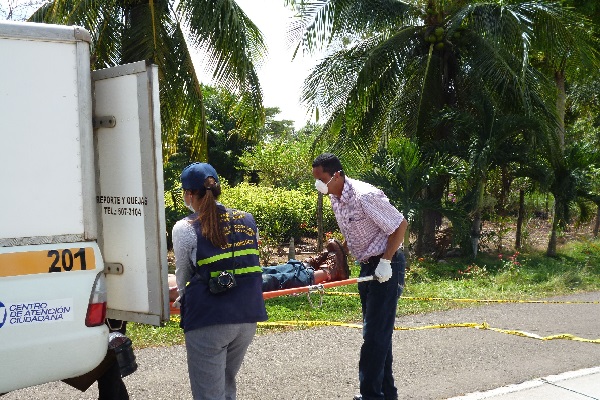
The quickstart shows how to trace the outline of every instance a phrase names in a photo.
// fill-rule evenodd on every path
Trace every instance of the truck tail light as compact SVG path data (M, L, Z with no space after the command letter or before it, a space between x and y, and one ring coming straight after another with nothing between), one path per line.
M97 276L93 286L88 306L85 322L86 326L89 327L99 326L104 324L106 316L107 296L105 277L103 271L97 275Z

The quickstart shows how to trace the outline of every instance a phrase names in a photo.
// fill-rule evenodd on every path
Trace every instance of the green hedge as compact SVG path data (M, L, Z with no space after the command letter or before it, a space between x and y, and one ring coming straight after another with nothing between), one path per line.
M303 237L317 237L317 225L316 208L318 195L316 191L289 190L285 189L261 186L245 183L233 187L223 185L220 200L224 205L249 212L254 215L259 229L260 235L280 243L286 243L292 236L296 241ZM337 224L331 208L329 198L324 197L323 216L324 232L337 230Z

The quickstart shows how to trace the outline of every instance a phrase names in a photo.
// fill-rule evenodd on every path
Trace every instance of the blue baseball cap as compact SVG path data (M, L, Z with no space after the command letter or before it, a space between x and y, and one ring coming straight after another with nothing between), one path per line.
M204 188L204 184L205 180L209 177L213 177L218 184L219 180L216 170L208 163L203 163L197 162L188 166L182 171L180 179L182 185L182 189L189 190L198 190Z

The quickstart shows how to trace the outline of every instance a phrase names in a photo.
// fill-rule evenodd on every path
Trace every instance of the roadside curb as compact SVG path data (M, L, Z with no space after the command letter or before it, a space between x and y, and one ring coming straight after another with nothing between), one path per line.
M588 376L595 374L600 374L600 366L577 370L535 379L530 381L505 386L483 392L475 392L461 396L449 398L445 400L479 400L497 397L513 393L536 388L548 385L548 383L555 383Z

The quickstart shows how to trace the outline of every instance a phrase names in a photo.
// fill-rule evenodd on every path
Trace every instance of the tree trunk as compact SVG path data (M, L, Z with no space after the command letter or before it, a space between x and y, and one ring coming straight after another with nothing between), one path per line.
M597 207L597 213L595 225L593 231L594 237L598 237L598 234L600 226L600 204L598 204Z
M525 212L524 199L524 193L525 195L524 189L519 189L519 207L517 223L516 230L516 235L515 248L519 251L521 248L522 232L522 228L524 217Z
M406 264L406 268L409 269L410 267L410 256L409 258L410 252L410 248L409 250L410 242L410 225L408 225L405 232L403 244L403 251L405 258Z
M557 114L558 120L557 137L559 141L559 149L556 150L559 152L561 162L564 157L565 127L566 94L565 87L565 74L564 69L555 71L555 81L558 92L556 102ZM554 213L551 236L549 240L546 256L552 257L556 257L557 239L557 232L559 224L563 216L563 202L558 198L557 193L553 193L554 197Z
M565 73L563 69L559 71L555 71L555 81L557 88L558 93L556 103L557 112L558 120L559 125L557 129L557 134L559 141L560 149L560 153L563 154L565 146L565 118L566 102L565 79Z
M499 215L504 216L508 215L506 208L508 193L509 193L512 180L506 166L502 166L501 171L502 188L501 189L500 198L498 203L497 210Z
M436 210L426 210L423 211L423 225L419 232L420 236L418 242L417 254L422 255L428 253L436 253L437 250L436 237L437 228L441 225L442 219L442 215ZM444 191L445 181L441 180L425 189L425 199L440 205Z
M478 247L481 235L481 212L477 211L474 216L472 223L471 230L471 238L473 258L477 257Z
M416 257L417 256L421 256L424 254L423 251L424 247L423 240L423 222L416 227L416 233L417 235L414 249Z
M557 209L559 206L558 202L555 199L554 214L551 235L549 240L548 245L546 256L551 257L556 257L557 241L557 232L559 224L560 217L560 213Z
M438 218L438 212L431 210L424 210L423 215L423 222L422 237L420 243L422 247L419 251L419 254L422 255L428 253L434 253L436 250L436 242L435 237L436 229Z

